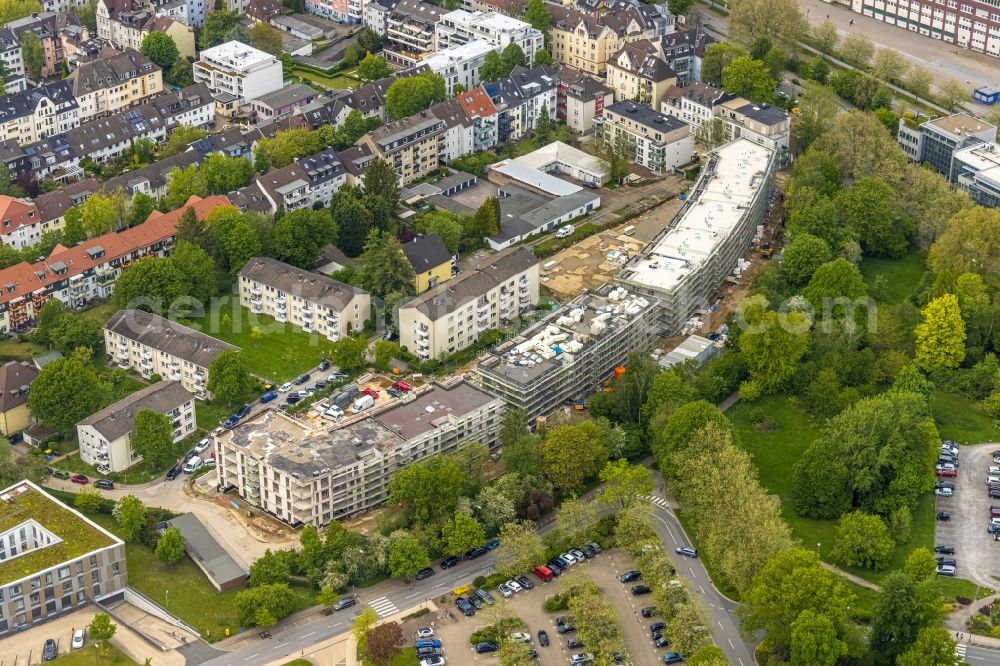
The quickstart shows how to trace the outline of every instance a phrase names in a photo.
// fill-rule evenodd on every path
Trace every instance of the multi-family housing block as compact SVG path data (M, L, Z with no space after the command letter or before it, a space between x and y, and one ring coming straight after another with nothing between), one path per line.
M41 236L41 215L34 201L18 199L5 195L0 195L0 218L2 226L0 230L0 241L16 249L20 249L38 242Z
M668 89L659 109L663 113L673 116L689 124L694 128L699 129L703 127L720 114L716 111L720 105L737 97L734 93L730 93L710 84L699 82L693 82L684 87L674 86Z
M134 450L132 443L136 417L144 409L169 417L173 428L172 439L175 443L190 435L196 428L194 397L178 381L162 380L135 392L80 421L77 425L80 458L84 463L95 466L101 474L122 471L140 462L143 456Z
M373 154L389 163L394 169L402 186L428 175L439 167L441 156L444 152L445 135L447 128L446 123L427 112L421 112L407 118L387 124L364 135L359 143L368 147Z
M185 390L200 399L212 399L207 387L208 374L212 363L224 350L238 348L215 338L157 315L136 309L123 309L114 314L106 323L103 330L106 353L111 361L122 368L134 370L146 379L155 374L163 379L180 382Z
M561 405L584 399L598 390L631 353L651 348L654 338L655 303L651 300L631 293L620 287L608 287L601 293L594 292L580 296L514 338L500 344L483 357L474 370L474 382L489 393L502 399L508 407L523 409L531 419L549 413Z
M193 28L183 21L159 13L148 0L100 0L96 6L97 37L106 40L119 49L139 49L144 38L153 32L161 32L173 38L181 58L195 57L196 53Z
M485 41L497 49L502 50L511 44L516 44L526 56L527 62L531 62L536 52L545 47L542 33L524 21L495 12L486 13L478 12L469 12L462 9L458 9L441 15L435 26L435 46L437 51L479 40Z
M16 433L21 432L30 426L34 420L27 405L31 384L40 372L34 365L25 361L9 361L0 367L0 435L9 438Z
M440 17L449 11L439 6L414 0L401 0L397 3L382 4L373 2L365 8L366 24L379 35L388 39L383 52L389 61L404 66L412 66L426 55L434 51L434 42L435 26ZM367 20L371 15L371 22Z
M34 12L30 15L7 23L5 27L12 31L18 41L22 40L24 34L29 31L36 34L42 47L43 60L42 67L42 78L48 78L54 76L64 57L63 45L58 23L68 21L68 14L49 11Z
M287 322L307 332L314 332L332 341L337 341L354 332L360 331L371 318L371 298L369 293L356 287L332 279L324 275L303 270L268 257L253 257L239 272L240 303L254 314L265 314L280 322Z
M0 603L0 635L10 634L64 615L121 592L128 584L124 542L83 515L48 494L27 479L0 490L0 586L5 591Z
M0 97L0 141L13 140L20 145L24 145L39 141L51 135L67 131L80 125L79 105L69 84L65 81L55 81L22 92L10 94Z
M790 114L782 108L766 103L753 103L741 98L736 98L720 104L717 108L719 115L725 120L727 137L732 140L742 138L755 142L779 153L779 162L785 163L790 144L791 124Z
M374 4L373 0L366 2L359 0L306 0L305 5L306 11L328 19L353 25L364 22L368 6Z
M26 86L23 52L19 39L9 27L2 27L0 31L0 61L7 72L5 87L7 93L12 94L25 90Z
M657 174L668 173L679 167L693 162L695 157L695 144L690 125L676 117L659 113L646 105L623 101L605 108L603 116L595 121L595 132L606 145L616 147L624 143L634 145L634 162Z
M114 114L123 109L140 104L163 91L162 73L161 68L136 50L130 48L123 51L107 48L94 59L80 62L66 79L79 106L80 122L101 116Z
M643 39L652 39L674 31L674 17L657 5L646 5L641 3L620 2L602 12L584 12L571 7L548 5L551 17L550 36L550 51L555 62L571 66L591 74L601 74L605 72L607 61L627 43Z
M419 62L420 66L440 75L444 78L445 82L446 93L449 97L454 94L455 87L460 85L467 90L480 84L480 71L488 53L496 51L496 47L483 40L474 40L467 43L449 47L438 51L427 56Z
M668 89L677 83L677 75L659 55L656 45L651 40L640 40L626 44L609 58L606 64L607 83L614 91L616 101L630 100L658 108Z
M616 278L617 283L656 302L658 306L658 328L670 336L683 328L692 316L708 311L710 297L727 276L736 269L739 258L747 249L766 215L777 165L777 151L746 139L738 139L708 153L698 181L669 225L649 243L640 255L630 260Z
M520 246L506 249L490 257L485 262L433 287L398 307L400 345L424 360L433 359L465 349L475 343L484 331L500 328L537 306L539 297L539 276L538 261L530 248Z
M1000 207L1000 146L995 142L986 142L955 151L952 164L951 177L957 186L967 191L975 202L986 207Z
M251 102L251 114L254 122L261 123L274 121L292 115L313 101L317 95L316 91L310 86L303 84L294 84L258 97Z
M855 12L913 32L995 57L1000 57L1000 7L991 0L936 0L923 2L899 0L851 0L850 8Z
M283 87L282 63L274 56L237 41L231 41L202 51L193 66L194 81L205 83L214 94L226 94L234 96L241 105Z
M560 81L557 94L557 107L556 118L578 133L587 133L592 129L594 119L602 115L604 109L614 102L613 91L595 78L569 67L560 67Z
M538 116L544 106L552 119L557 113L560 80L558 68L551 66L542 66L529 69L516 66L508 77L483 85L492 100L498 113L497 124L497 142L515 141L522 138L536 127Z
M344 417L342 425L318 429L278 410L266 410L250 420L215 437L220 483L236 486L237 492L247 501L288 524L322 526L375 508L388 500L390 479L400 470L431 455L453 451L473 441L495 448L504 412L504 402L460 380L454 383L429 385L407 394L386 411Z

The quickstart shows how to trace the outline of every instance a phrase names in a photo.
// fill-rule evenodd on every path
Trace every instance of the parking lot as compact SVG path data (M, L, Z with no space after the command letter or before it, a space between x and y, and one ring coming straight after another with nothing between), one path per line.
M986 487L987 470L993 463L992 452L1000 448L997 444L966 445L960 448L958 474L954 479L941 479L955 482L954 497L936 497L936 510L948 512L950 519L946 522L936 520L935 545L954 545L957 564L957 576L985 586L994 587L996 582L993 576L1000 573L1000 545L987 530L990 519L990 504L1000 505L1000 499L989 499Z
M665 650L654 650L648 625L663 618L642 619L640 609L652 604L649 596L633 597L630 593L631 584L621 584L617 578L619 574L633 568L631 558L624 552L612 550L571 568L570 572L545 584L532 575L527 576L535 585L534 589L523 591L504 601L496 588L489 590L498 603L492 607L486 606L471 617L465 617L456 607L450 594L438 613L408 623L404 629L408 644L412 644L411 634L417 626L433 624L436 636L442 641L449 663L473 663L493 666L499 662L495 654L477 654L468 639L477 628L490 625L498 615L498 604L504 604L504 615L523 619L542 666L562 666L568 663L571 655L588 651L587 647L568 649L565 641L575 636L575 632L561 635L557 632L556 617L568 614L564 611L550 613L545 611L544 603L547 598L562 591L564 577L570 574L583 575L597 583L608 600L614 604L629 656L634 666L656 666ZM547 630L550 641L549 647L540 647L538 640L539 629ZM450 609L453 618L446 615Z

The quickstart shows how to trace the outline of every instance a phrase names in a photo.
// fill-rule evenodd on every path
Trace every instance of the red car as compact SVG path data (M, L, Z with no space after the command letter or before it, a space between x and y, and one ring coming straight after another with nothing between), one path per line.
M395 382L391 387L402 392L408 392L412 390L411 386L405 382L400 380Z
M89 479L87 476L80 474L73 474L70 478L71 482L79 484L84 485L89 483Z
M374 399L378 399L379 395L378 391L370 387L367 387L361 392L365 395L371 396Z
M938 477L957 477L957 470L950 468L945 469L939 469L935 471Z

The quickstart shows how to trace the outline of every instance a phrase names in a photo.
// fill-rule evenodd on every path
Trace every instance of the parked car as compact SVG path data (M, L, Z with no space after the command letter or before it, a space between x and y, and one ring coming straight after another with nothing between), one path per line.
M560 555L559 557L570 565L574 565L578 563L576 558L571 552L567 552Z
M501 543L499 539L493 539L486 543L485 547L490 551L494 550L499 547Z
M210 442L208 438L203 438L205 439L200 440L193 449L196 453L200 453L204 451L209 448Z
M651 588L645 585L636 585L631 588L631 593L635 596L640 596L647 595L651 593Z
M510 588L506 583L501 583L497 588L501 595L505 598L509 598L513 596L513 592Z
M442 645L440 640L431 638L425 639L418 639L415 644L416 648L424 648L428 647L433 648L440 648Z
M87 476L80 474L73 474L70 478L71 482L83 485L89 484L89 479Z
M952 577L956 575L957 571L956 567L952 565L938 565L936 573L939 575Z
M281 393L286 393L292 389L293 385L291 382L286 382L279 387L278 391Z
M293 383L296 385L302 385L309 381L310 377L309 373L305 373L296 378Z
M261 396L260 401L263 405L277 399L278 393L274 391L269 391Z
M63 470L50 468L51 475L57 478L61 479L66 480L70 478L70 472Z
M181 464L175 464L166 474L166 480L170 481L175 479L181 472Z
M478 546L468 550L465 554L465 559L470 560L475 559L483 555L487 552L486 547Z
M626 583L633 582L641 578L641 572L634 570L628 571L618 576L620 583Z
M670 652L663 655L663 660L664 664L669 664L682 663L684 660L680 654L676 652Z
M936 557L938 565L942 565L957 566L957 562L955 558L951 557Z
M456 565L462 560L457 556L451 556L441 561L440 565L439 565L442 570L446 570Z
M578 638L570 638L566 643L566 649L579 649L584 647L583 641Z
M955 554L955 549L953 546L945 545L934 546L934 553L938 554L951 555Z
M95 487L106 490L114 490L114 482L110 480L106 479L100 479L95 481Z
M416 650L417 658L422 659L436 657L444 657L444 652L441 648L427 647L418 647Z
M946 521L944 522L950 521L950 513L943 511L941 511L936 514L936 520L941 521Z
M554 576L558 576L565 570L554 557L546 563L546 567L551 571Z
M651 624L649 628L651 633L653 633L664 630L666 626L664 622L657 622Z
M419 660L419 666L444 666L446 662L443 656L434 656Z
M423 580L430 577L434 575L433 568L427 567L418 572L414 578L418 581Z
M286 405L294 405L301 401L302 397L297 394L289 394L286 399Z
M506 582L506 585L512 592L517 593L523 591L523 588L515 580L511 579Z
M654 647L658 648L662 648L670 646L670 642L665 636L659 635L654 637L653 641Z
M539 645L543 647L547 647L551 644L546 630L539 630L537 636L538 634L538 639Z
M583 562L586 558L585 554L582 550L578 549L572 549L568 552L575 558L577 563Z
M58 656L58 649L56 641L50 638L46 640L44 644L42 657L44 661L54 661Z
M318 366L318 371L325 371L330 368L331 364L328 358L323 358Z
M682 547L678 547L676 550L677 554L686 557L697 558L697 549L687 546Z
M952 497L954 493L952 489L948 488L939 488L934 491L936 496L945 497Z
M990 489L988 493L989 498L994 499L1000 499L1000 489Z
M395 398L401 398L403 394L399 391L391 387L386 390L386 391L389 395Z
M492 606L495 602L495 600L491 594L486 590L482 588L475 590L475 594L487 604L485 605Z
M940 469L936 470L937 476L942 477L957 477L957 470L954 468L947 468L945 469Z
M455 602L457 607L462 611L464 615L469 616L473 616L475 613L475 608L470 601L463 597L458 597Z
M576 627L569 621L564 622L564 623L557 626L557 632L560 634L564 634L574 632L576 631Z
M379 391L370 387L366 387L362 392L363 395L369 396L374 399L378 399L379 395Z
M527 643L531 643L531 635L526 632L513 632L509 636L511 640Z
M480 654L491 653L497 651L498 647L495 643L489 642L481 642L476 645L476 652Z
M81 628L74 631L71 644L71 649L78 649L83 647L85 642L85 630Z
M434 636L434 630L430 627L420 627L417 631L417 638L428 638Z
M347 597L339 600L334 604L333 609L335 611L339 611L356 605L356 599L353 597Z
M570 659L570 663L575 665L580 664L587 664L593 662L594 658L593 654L589 653L577 653L579 654L572 655Z
M473 605L476 610L480 610L483 608L484 604L483 600L479 596L474 594L470 594L468 598L469 602L473 604Z
M520 575L522 576L515 576L514 579L523 589L528 590L533 589L534 585L526 576Z
M532 571L542 582L550 582L554 577L554 573L549 567L545 566L535 566Z
M658 609L654 606L649 606L641 609L641 613L642 617L647 618L655 617L659 615Z

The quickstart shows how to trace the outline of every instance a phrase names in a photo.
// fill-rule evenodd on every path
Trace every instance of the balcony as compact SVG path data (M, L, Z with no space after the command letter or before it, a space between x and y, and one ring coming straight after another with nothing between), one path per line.
M262 303L258 301L251 301L250 308L251 312L258 314L262 313L263 308L262 307Z
M262 288L260 284L259 283L255 283L251 285L250 290L251 293L256 295L260 295L262 292Z
M421 325L415 329L415 332L418 338L418 339L422 339L426 340L429 336L429 329L426 325Z
M425 339L418 339L416 344L419 348L428 349L429 347L429 342Z

